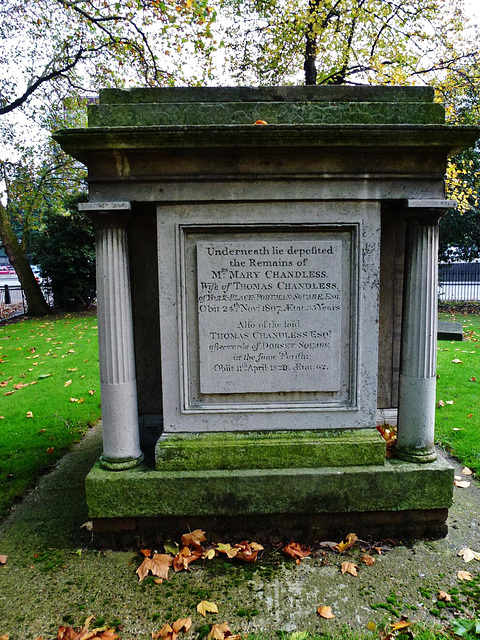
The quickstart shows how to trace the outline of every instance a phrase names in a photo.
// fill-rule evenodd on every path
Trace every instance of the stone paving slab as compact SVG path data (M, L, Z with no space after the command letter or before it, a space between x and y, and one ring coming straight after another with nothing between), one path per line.
M44 640L56 637L56 628L65 623L78 625L90 614L122 625L122 640L145 640L168 620L189 616L193 618L193 631L186 638L196 638L203 625L228 621L232 630L240 632L263 631L266 638L275 638L278 630L309 630L313 632L338 632L346 625L354 629L365 630L367 623L383 624L386 618L395 619L397 614L407 614L412 620L439 623L436 593L440 589L463 588L456 576L459 569L468 570L480 582L480 563L473 561L467 564L456 553L465 546L480 551L480 489L475 480L468 489L454 488L454 506L450 512L448 536L444 539L394 545L386 540L382 543L391 549L378 556L374 566L366 567L360 562L361 546L343 556L318 549L316 554L297 565L273 548L267 549L256 564L242 564L219 559L173 576L159 586L149 579L139 583L135 571L142 558L134 551L97 551L90 533L79 526L87 520L84 479L100 452L100 429L94 429L73 451L62 459L51 473L43 477L35 488L0 525L0 553L8 556L7 564L0 567L0 634L10 634L10 640L25 640L42 635ZM196 611L196 606L202 598L216 602L220 611L204 620ZM341 574L340 565L344 559L360 565L358 578ZM336 618L323 621L315 611L320 604L330 605Z

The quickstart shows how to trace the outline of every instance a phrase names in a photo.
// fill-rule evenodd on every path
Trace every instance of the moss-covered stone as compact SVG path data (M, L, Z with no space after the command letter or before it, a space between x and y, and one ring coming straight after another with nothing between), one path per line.
M395 511L415 509L444 509L451 505L454 470L443 459L424 465L391 459L384 465L374 465L312 469L217 470L213 471L154 471L143 465L132 470L115 472L103 470L96 464L86 479L87 500L90 516L94 518L153 516L210 515L224 515L328 513Z
M134 103L119 105L91 105L89 109L89 127L120 127L186 125L191 126L215 124L236 125L254 124L258 120L266 121L270 124L304 124L308 123L325 124L400 124L404 123L417 124L442 124L444 120L444 108L438 103L400 102L315 102L240 102L168 103L164 104L148 103Z
M385 442L376 429L361 430L231 433L206 433L200 434L164 435L158 442L156 449L156 468L161 471L194 470L306 468L316 468L329 466L382 465L385 459Z
M284 102L305 101L328 102L421 102L432 102L434 98L434 92L432 87L406 86L318 86L283 86L261 87L172 87L150 88L114 89L104 89L100 91L100 103L107 104L149 103L206 102Z

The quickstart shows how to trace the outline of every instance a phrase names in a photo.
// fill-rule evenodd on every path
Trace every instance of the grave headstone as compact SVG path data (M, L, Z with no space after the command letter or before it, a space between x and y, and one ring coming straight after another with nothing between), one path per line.
M152 527L155 535L176 527L236 528L275 531L300 531L326 535L334 530L386 535L442 535L452 495L453 470L434 450L434 434L438 218L453 204L443 197L446 157L472 145L479 134L478 128L445 125L444 110L428 87L364 87L176 88L101 91L99 104L89 106L89 128L57 132L62 147L89 167L90 202L82 205L96 224L99 322L104 451L86 480L89 509L96 531ZM385 442L374 425L398 409L398 438L393 458L385 459Z

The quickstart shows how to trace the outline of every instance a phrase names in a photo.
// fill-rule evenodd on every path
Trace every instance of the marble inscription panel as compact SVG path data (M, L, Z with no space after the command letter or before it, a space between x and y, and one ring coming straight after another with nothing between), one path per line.
M340 385L342 283L342 240L313 240L201 242L196 243L197 267L200 389L201 394L229 394L233 393L339 391Z

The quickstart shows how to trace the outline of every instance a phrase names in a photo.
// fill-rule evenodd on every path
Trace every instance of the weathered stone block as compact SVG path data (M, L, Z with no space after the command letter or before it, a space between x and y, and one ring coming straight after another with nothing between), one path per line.
M96 465L86 478L87 498L90 516L94 518L156 516L235 516L259 514L334 513L444 509L449 507L452 499L453 469L441 457L427 465L390 459L384 465L283 469L259 469L200 471L154 471L144 465L128 471L109 472Z
M337 466L383 465L385 461L385 442L376 429L352 430L284 432L217 433L166 435L159 439L156 448L156 470L163 471L225 470L242 469L279 469L314 468Z

